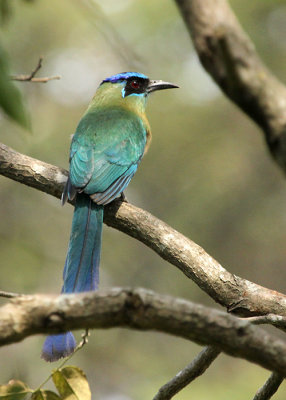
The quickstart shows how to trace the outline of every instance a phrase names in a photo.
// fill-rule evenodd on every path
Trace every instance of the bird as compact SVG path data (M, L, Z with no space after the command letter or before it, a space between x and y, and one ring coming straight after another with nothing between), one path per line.
M146 114L146 102L152 92L164 89L177 88L179 86L160 80L150 80L146 75L136 72L123 72L111 76L103 80L97 89L93 98L78 125L71 141L69 164L69 175L61 197L62 206L68 201L74 200L75 204L70 237L63 275L63 285L61 293L73 293L98 290L99 278L99 268L104 207L118 197L123 196L123 192L136 172L143 156L148 150L151 139L151 130ZM52 362L68 356L73 353L76 347L76 340L71 332L49 335L44 342L41 356L44 360Z

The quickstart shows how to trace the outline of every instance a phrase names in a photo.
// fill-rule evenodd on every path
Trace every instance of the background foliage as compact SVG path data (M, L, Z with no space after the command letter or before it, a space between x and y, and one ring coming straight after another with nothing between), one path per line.
M119 71L138 70L155 79L164 79L180 85L180 90L156 94L150 99L148 112L153 132L153 144L126 193L131 202L146 209L201 245L233 273L285 293L286 271L285 266L286 250L285 246L286 216L285 210L286 188L284 177L270 158L258 128L224 97L201 68L177 9L172 1L107 0L103 2L39 0L32 2L13 1L2 24L1 44L8 54L11 74L28 73L36 66L39 56L44 55L44 65L39 75L61 74L62 79L45 84L17 83L24 96L31 114L33 132L30 136L3 113L0 117L0 140L21 152L54 164L67 168L70 137L96 88L102 79ZM0 250L1 258L0 281L2 290L24 293L59 293L61 286L61 279L72 216L72 207L62 208L57 200L0 176ZM88 344L72 361L86 372L95 400L136 400L152 398L158 388L196 355L200 348L183 340L154 333L117 330L93 332ZM101 286L142 286L163 293L213 305L211 300L180 272L168 265L143 245L105 226L101 270ZM231 4L243 26L253 40L262 59L282 81L286 81L286 5L279 0L232 0ZM221 355L206 374L177 396L178 400L194 398L223 400L251 398L260 383L264 382L270 373L244 361ZM37 387L50 372L51 366L39 359L43 337L35 337L0 350L0 358L5 360L5 368L0 369L0 382L6 382L11 378L24 380L32 387ZM286 388L282 386L274 399L285 399Z

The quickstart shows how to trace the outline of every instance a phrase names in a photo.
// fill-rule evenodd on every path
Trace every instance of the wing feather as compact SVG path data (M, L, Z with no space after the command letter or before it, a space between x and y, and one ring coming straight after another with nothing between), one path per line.
M135 173L137 169L137 165L132 165L128 170L109 186L109 188L103 192L99 192L95 193L90 196L97 204L101 205L105 205L111 202L112 201L121 194L128 185L130 181Z
M90 195L97 204L107 204L120 195L129 183L135 173L143 155L146 142L146 130L140 118L133 114L126 112L115 110L111 110L111 114L109 118L103 117L99 114L95 115L94 120L90 114L88 120L84 123L80 123L71 143L69 180L64 193L63 198L74 196L75 191L84 192Z

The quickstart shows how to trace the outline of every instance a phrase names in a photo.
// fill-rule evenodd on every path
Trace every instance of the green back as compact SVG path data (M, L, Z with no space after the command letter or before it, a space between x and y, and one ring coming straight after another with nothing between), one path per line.
M116 181L121 177L132 175L128 182L134 174L143 155L146 142L146 128L141 118L136 114L130 110L119 107L100 107L94 109L90 108L80 121L72 141L70 156L70 180L72 185L77 188L81 189L88 194L92 194L105 191Z

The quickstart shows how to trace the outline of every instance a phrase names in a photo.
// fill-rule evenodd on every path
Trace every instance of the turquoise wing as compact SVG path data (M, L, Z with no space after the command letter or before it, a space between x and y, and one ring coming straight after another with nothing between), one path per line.
M106 114L102 115L96 113L92 118L88 114L88 122L84 120L80 123L72 142L70 156L69 193L74 193L73 190L88 193L97 204L107 204L119 196L129 183L135 173L143 155L146 142L146 131L140 118L132 114L116 110L108 113L109 118L106 118Z

